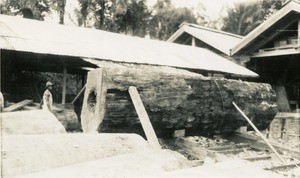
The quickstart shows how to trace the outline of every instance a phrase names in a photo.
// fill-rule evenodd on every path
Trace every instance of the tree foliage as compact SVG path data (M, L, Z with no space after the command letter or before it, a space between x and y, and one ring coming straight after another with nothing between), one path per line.
M65 9L66 0L56 0L56 4L55 8L56 7L59 14L59 22L60 24L64 24Z
M1 4L1 14L12 15L21 15L25 18L27 18L39 20L43 20L45 15L45 12L49 12L49 11L51 4L47 1L49 0L3 0L3 2Z
M165 40L169 38L178 28L181 23L186 22L193 23L197 23L197 20L195 16L191 10L187 8L176 8L171 4L170 0L165 1L161 0L159 0L155 6L154 7L154 15L152 18L149 23L149 33L150 37L162 40Z
M171 4L171 0L158 0L157 4L151 9L149 9L146 3L147 0L78 0L80 8L76 11L79 26L90 27L98 29L142 37L149 36L153 38L164 40L168 39L178 28L181 23L184 22L197 23L197 19L201 19L200 15L202 11L196 15L195 14L192 9L184 8L176 8ZM44 20L45 15L54 11L58 13L58 20L60 24L64 24L65 8L66 0L4 0L1 4L1 14L16 15L20 14L27 18L42 20Z
M121 5L117 5L117 7L121 6L121 8L117 8L116 15L116 21L115 21L118 27L118 32L144 37L147 33L148 28L147 28L149 20L149 18L151 14L146 5L144 1L142 1L132 0L131 3L126 3Z
M17 16L15 15L21 15L25 18L40 20L44 20L44 18L47 14L51 13L52 10L57 11L59 15L59 22L60 24L64 24L65 5L66 1L67 0L3 0L1 3L1 14Z
M139 36L146 36L147 30L148 20L151 14L150 10L148 8L145 3L145 0L79 0L81 6L80 10L82 18L79 20L79 24L88 27L96 27L94 28L110 31Z
M250 3L239 3L234 5L234 7L228 10L228 14L223 20L224 26L223 24L222 30L241 35L246 35L250 32L265 20L273 13L275 12L282 7L283 1L283 0L274 1L270 0L258 0L258 1Z
M191 9L185 8L176 8L172 5L170 0L159 0L153 9L149 9L146 4L146 0L80 0L81 9L80 11L82 17L79 24L88 27L93 27L100 29L143 37L149 34L151 38L154 38L164 40L166 39L177 30L179 25L183 22L197 23L197 20Z

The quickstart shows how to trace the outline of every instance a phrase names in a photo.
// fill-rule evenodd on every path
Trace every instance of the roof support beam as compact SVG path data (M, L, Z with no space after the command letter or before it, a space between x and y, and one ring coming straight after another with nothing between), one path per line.
M299 48L300 44L300 17L298 20L298 44L297 44Z
M192 36L192 41L191 45L192 47L196 47L196 41L194 36Z
M300 54L300 49L295 48L291 48L289 49L277 50L275 49L271 51L263 51L255 53L253 53L251 57L257 57L255 58L262 57L278 56L289 55L293 55Z
M62 91L62 104L65 104L66 96L66 92L67 78L67 69L65 64L63 67L63 76Z

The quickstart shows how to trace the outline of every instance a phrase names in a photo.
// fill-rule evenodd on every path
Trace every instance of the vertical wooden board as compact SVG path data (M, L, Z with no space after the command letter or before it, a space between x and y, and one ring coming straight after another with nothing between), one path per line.
M105 106L106 92L107 90L104 82L103 81L104 76L103 73L104 69L100 68L102 69L97 69L88 73L88 75L85 92L84 94L84 98L81 116L81 125L84 132L89 133L96 132L104 117L105 110Z
M131 86L130 88L129 86L129 93L135 108L141 123L149 144L152 148L159 149L160 149L160 145L158 141L157 137L151 123L147 113L142 102L142 101L136 88Z
M298 36L297 34L298 38L298 46L300 43L300 19L298 19Z
M66 92L67 78L67 69L65 65L63 68L63 75L62 90L62 104L65 104L66 96Z

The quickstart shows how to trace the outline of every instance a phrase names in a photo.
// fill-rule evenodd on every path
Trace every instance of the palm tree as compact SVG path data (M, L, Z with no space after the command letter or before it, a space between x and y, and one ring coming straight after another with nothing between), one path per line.
M258 1L254 3L241 3L235 4L233 8L229 9L228 14L223 20L224 26L223 24L222 30L226 31L240 35L246 35L250 32L265 20L267 16L268 16L275 11L281 8L282 4L278 2L283 2L283 0L282 1L278 1L262 0L263 1Z
M57 9L59 14L59 22L60 24L64 24L65 7L66 1L67 0L57 0L57 7L58 5Z

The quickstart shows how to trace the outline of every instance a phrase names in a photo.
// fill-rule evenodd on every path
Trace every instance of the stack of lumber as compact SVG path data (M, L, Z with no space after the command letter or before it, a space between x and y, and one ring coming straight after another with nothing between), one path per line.
M267 128L277 112L276 97L275 93L269 84L261 83L248 82L237 80L221 78L207 77L180 69L169 68L151 67L138 68L128 67L106 69L102 78L103 86L107 89L105 115L102 123L99 128L99 132L135 132L143 135L143 131L137 115L128 92L129 86L136 86L156 133L160 137L170 137L175 130L182 129L186 130L186 135L206 135L232 132L241 126L246 126L247 122L236 110L232 104L233 101L238 104L248 117L249 116L257 127L262 130ZM96 70L90 73L97 72Z

